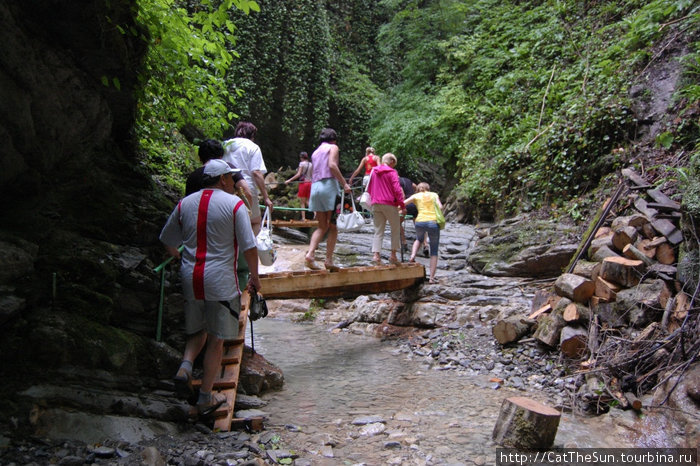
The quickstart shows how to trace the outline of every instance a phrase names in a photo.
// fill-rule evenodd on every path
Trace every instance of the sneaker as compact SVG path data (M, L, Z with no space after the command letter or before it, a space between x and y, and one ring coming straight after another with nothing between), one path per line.
M173 380L174 381L175 389L176 396L181 399L189 399L194 393L194 389L192 385L192 378L191 374L184 369L180 368L177 373Z
M221 393L212 393L210 402L206 403L198 403L196 406L198 415L201 417L211 416L218 408L227 403L227 399L225 395Z

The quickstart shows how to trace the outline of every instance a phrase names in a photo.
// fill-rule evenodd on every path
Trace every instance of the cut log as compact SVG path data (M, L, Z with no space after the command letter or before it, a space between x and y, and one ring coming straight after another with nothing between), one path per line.
M575 274L581 276L585 278L591 279L591 275L593 270L598 264L598 262L594 262L581 260L576 263L573 272Z
M641 227L641 233L645 239L651 239L655 237L656 233L651 223L647 223Z
M569 323L580 322L588 322L591 317L591 310L586 306L582 304L578 303L569 303L564 310L562 316L565 322Z
M659 245L656 249L656 258L661 264L668 265L675 263L676 259L675 252L673 247L667 243L664 243Z
M643 238L639 239L635 245L644 255L650 259L654 259L656 252L656 246L653 246L652 243L653 240Z
M495 443L508 447L523 449L548 449L553 445L556 435L561 415L559 411L528 398L522 397L511 397L504 400L501 407L500 413L492 434L492 438Z
M600 248L605 247L612 249L613 247L612 237L613 237L612 231L609 235L603 236L597 238L592 241L589 247L588 252L589 257L593 257Z
M595 285L595 296L601 298L605 302L610 302L615 301L617 292L621 289L619 285L610 282L604 279L599 276L596 280Z
M620 257L608 257L603 260L600 275L604 279L622 286L622 287L629 288L637 285L644 269L644 264L642 261L629 259Z
M586 303L594 293L595 287L594 283L590 280L578 275L565 273L559 276L555 283L554 288L556 293L561 296L566 297L576 302Z
M499 321L495 325L492 330L493 335L500 344L503 345L516 341L529 333L530 329L535 321L518 317L510 317Z
M675 277L677 273L677 267L673 265L669 265L658 263L656 263L649 267L647 271L649 275L657 277L670 282L674 280L673 277Z
M598 262L596 266L592 270L590 279L595 283L595 282L600 274L600 271L602 267L602 262Z
M658 233L666 237L671 244L676 245L680 244L683 240L683 236L681 232L673 223L666 219L658 219L651 222L652 226Z
M534 338L549 346L554 347L559 343L560 333L562 328L565 327L566 323L560 313L554 311L553 313L539 317L537 328L533 335Z
M591 256L591 260L595 262L602 262L605 258L610 257L621 257L610 248L606 246L602 246Z
M625 317L625 313L618 310L614 303L600 303L591 307L594 314L598 316L601 325L605 324L607 327L614 328L627 327L627 321Z
M654 262L641 251L636 247L632 244L628 244L623 248L623 253L627 258L642 261L647 267L652 265Z
M634 227L628 226L615 231L612 238L613 245L617 251L623 251L624 247L629 244L633 244L637 240L638 234L637 230Z
M622 228L630 226L636 228L641 228L644 224L649 223L649 219L644 215L639 213L637 213L627 216L616 217L613 221L611 225L611 230L616 231Z
M630 407L636 411L640 411L642 408L642 401L634 394L630 392L625 392L624 395L629 404Z
M603 227L598 228L594 236L595 239L606 236L610 236L612 234L612 230L611 228L606 226L601 226Z
M555 307L557 302L559 301L560 297L551 291L551 287L547 289L541 289L536 291L532 303L531 308L531 312L534 312L543 307L541 306L549 305L553 308Z
M588 335L587 331L583 328L571 326L566 326L561 330L560 339L560 352L571 359L580 359L584 357L587 349Z

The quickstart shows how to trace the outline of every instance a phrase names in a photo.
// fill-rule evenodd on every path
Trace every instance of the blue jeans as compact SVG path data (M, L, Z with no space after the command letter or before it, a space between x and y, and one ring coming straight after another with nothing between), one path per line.
M429 221L427 222L415 222L416 240L422 243L423 240L426 233L428 234L430 249L430 256L438 256L438 250L440 234L440 230L438 224L434 221Z

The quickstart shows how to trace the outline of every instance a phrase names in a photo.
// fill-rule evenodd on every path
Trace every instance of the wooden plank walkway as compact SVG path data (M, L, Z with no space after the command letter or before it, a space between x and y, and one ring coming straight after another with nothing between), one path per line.
M266 299L355 297L359 295L394 291L407 288L425 280L425 270L423 265L416 263L402 263L398 265L391 265L352 267L342 268L338 271L332 272L325 270L314 270L279 272L260 275L263 294Z
M300 228L314 228L318 226L318 221L314 220L271 220L271 225L274 227Z

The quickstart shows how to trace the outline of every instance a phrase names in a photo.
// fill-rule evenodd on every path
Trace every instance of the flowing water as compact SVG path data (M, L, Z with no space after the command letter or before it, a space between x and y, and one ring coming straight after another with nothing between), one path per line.
M267 318L255 323L255 350L283 370L285 378L284 388L263 397L270 403L263 409L269 415L265 429L278 433L285 444L293 447L305 464L495 464L497 446L490 439L503 399L509 396L527 396L538 400L539 394L495 388L486 376L467 376L451 371L434 370L411 358L409 353L394 341L385 341L348 332L332 332L315 324L303 324ZM626 436L618 428L594 418L564 414L560 423L554 446L581 447L615 447L630 446Z

